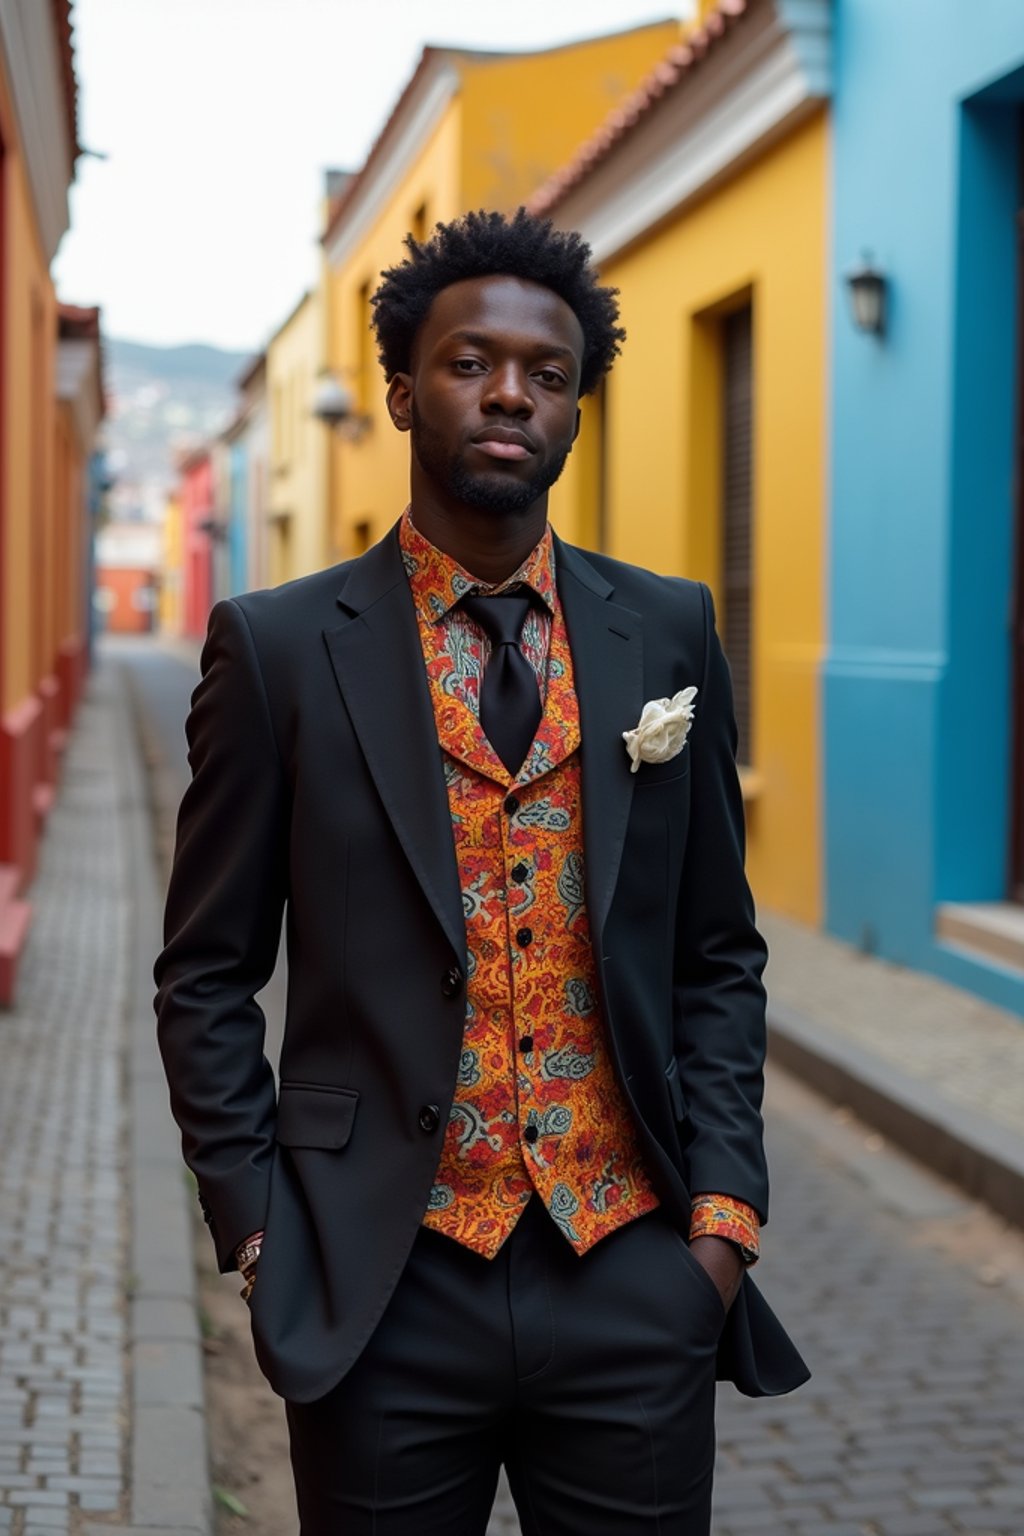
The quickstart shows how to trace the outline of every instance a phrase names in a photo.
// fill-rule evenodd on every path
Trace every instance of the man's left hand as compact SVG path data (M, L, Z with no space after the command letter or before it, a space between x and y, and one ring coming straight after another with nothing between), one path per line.
M707 1272L718 1290L727 1312L730 1308L739 1290L745 1266L738 1249L733 1242L708 1234L693 1238L689 1246L692 1254Z

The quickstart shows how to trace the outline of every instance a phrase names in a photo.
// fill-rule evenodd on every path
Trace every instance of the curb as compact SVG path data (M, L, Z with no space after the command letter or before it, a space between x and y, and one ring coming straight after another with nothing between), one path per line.
M1016 1226L1024 1227L1024 1137L987 1119L870 1052L787 1006L768 1004L768 1059L828 1098L846 1106L885 1137L941 1177L951 1181Z
M106 660L116 678L115 722L120 809L127 843L130 887L133 894L131 949L132 965L128 1054L132 1298L129 1331L132 1364L131 1487L129 1536L209 1536L213 1529L201 1346L195 1279L191 1213L177 1132L169 1113L166 1084L156 1044L151 966L160 944L160 908L148 797L132 715L125 669L113 655ZM109 1535L109 1527L85 1527L88 1536Z

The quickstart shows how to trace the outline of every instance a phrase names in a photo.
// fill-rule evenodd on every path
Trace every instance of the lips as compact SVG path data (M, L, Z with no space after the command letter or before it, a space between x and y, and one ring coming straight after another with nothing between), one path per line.
M536 451L535 446L527 434L516 428L494 426L486 429L472 439L472 445L481 452L493 458L508 460L521 460L533 455Z

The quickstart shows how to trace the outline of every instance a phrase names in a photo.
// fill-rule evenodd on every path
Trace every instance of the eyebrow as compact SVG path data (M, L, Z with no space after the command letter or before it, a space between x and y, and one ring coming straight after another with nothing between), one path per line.
M492 334L464 329L452 331L446 339L446 343L459 342L484 349L494 345L498 338ZM566 358L575 361L576 355L572 348L553 341L546 341L531 348L535 355L548 355Z

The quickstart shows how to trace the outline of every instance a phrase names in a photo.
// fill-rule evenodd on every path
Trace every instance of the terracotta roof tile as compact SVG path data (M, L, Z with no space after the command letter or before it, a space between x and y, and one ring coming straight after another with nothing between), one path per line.
M641 83L583 144L572 159L540 186L526 203L530 211L542 215L550 215L557 207L668 94L684 82L692 71L742 18L764 0L718 0L717 7L705 19L702 25L673 47L649 72Z
M68 339L77 339L100 340L100 309L96 306L78 306L58 301L58 328L60 337Z

